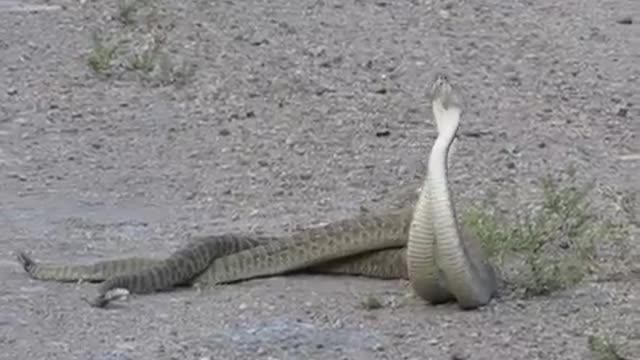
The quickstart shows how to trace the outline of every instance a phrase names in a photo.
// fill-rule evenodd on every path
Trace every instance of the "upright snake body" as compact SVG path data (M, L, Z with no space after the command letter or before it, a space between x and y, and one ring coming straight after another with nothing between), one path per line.
M416 205L411 224L407 248L408 273L412 285L417 294L429 302L438 303L449 300L453 295L462 309L472 309L487 304L498 290L495 272L482 252L479 245L471 239L461 241L453 205L450 198L447 182L447 162L450 148L455 139L462 112L461 96L456 93L445 75L438 75L432 87L432 108L438 131L438 136L431 150L428 163L428 172L418 201Z

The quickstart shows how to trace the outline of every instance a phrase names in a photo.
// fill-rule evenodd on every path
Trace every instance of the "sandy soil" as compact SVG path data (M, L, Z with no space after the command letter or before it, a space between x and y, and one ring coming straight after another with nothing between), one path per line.
M506 201L505 185L516 184L525 200L544 171L559 172L574 163L582 179L598 181L593 201L611 217L621 217L616 198L640 192L640 162L632 156L640 152L640 3L635 0L594 1L332 1L161 1L162 28L172 60L194 71L175 84L142 81L123 69L108 78L97 76L87 64L92 31L135 34L139 29L117 21L117 1L52 0L39 12L17 11L13 2L0 0L0 228L0 359L30 359L588 359L587 335L604 331L623 343L628 359L640 359L640 286L638 281L586 282L577 289L527 301L500 299L478 311L462 312L454 305L431 307L414 298L406 282L306 275L261 279L197 292L191 289L137 297L108 310L91 309L80 297L94 294L94 285L31 281L14 260L16 250L26 249L39 260L86 262L125 255L165 255L186 242L190 234L237 231L278 233L351 216L365 208L380 210L393 205L394 194L421 179L434 131L424 92L436 71L446 71L463 89L468 105L462 131L482 132L480 137L463 137L450 173L460 208L493 192ZM383 300L385 307L369 311L360 306L369 293ZM632 231L630 258L639 260L638 231Z

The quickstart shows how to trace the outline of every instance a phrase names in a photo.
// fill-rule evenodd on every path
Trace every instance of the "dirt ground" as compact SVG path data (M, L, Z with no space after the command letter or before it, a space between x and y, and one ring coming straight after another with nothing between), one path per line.
M464 89L467 110L461 130L476 134L462 137L450 173L459 208L493 193L506 205L506 185L518 186L524 207L539 177L548 170L555 174L574 164L582 180L597 180L593 199L602 212L622 219L618 199L640 192L640 4L637 0L503 1L289 1L159 1L160 18L153 31L167 36L163 46L172 65L146 80L117 64L111 76L97 74L87 63L92 50L91 33L141 35L144 25L121 23L117 1L49 0L39 12L19 11L17 1L0 0L0 228L0 359L527 359L589 359L587 335L604 332L623 344L622 351L628 359L640 359L640 281L586 282L576 289L529 300L498 299L480 311L462 312L453 304L434 307L415 299L406 281L304 275L273 277L199 291L189 289L135 297L108 310L90 308L80 297L94 295L94 285L31 281L14 260L16 251L25 249L39 260L84 262L130 255L164 256L187 241L189 235L232 231L278 233L356 215L364 207L375 211L398 205L396 194L422 180L434 131L425 91L435 72L444 71ZM629 237L631 263L640 261L637 228ZM370 294L384 301L382 309L366 310L360 304ZM604 246L603 259L618 256Z

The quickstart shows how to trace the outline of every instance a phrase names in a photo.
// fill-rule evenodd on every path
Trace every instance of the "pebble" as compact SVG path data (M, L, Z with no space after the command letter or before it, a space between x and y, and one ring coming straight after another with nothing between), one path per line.
M128 360L132 359L129 355L124 352L120 351L111 351L100 354L96 354L89 358L95 360Z
M449 11L445 10L440 10L439 13L440 17L442 17L444 19L449 19L451 15Z
M9 178L15 178L21 181L26 181L27 179L28 178L24 175L19 173L11 172L12 173L8 173L7 176Z
M625 25L629 25L633 24L633 20L631 16L626 16L617 20L617 23L620 24Z
M465 354L461 353L460 353L455 353L451 355L451 360L466 360L470 358Z

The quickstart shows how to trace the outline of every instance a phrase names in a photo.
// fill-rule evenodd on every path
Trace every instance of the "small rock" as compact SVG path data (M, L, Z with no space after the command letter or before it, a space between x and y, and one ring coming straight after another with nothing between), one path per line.
M344 59L343 58L342 56L335 56L337 57L332 57L331 59L324 61L319 64L319 67L324 68L330 68L334 66L334 65L338 65L342 63Z
M620 24L625 25L629 25L633 24L633 20L631 16L626 16L617 20L617 23Z
M10 95L16 95L18 92L19 91L15 88L10 88L7 90L7 94Z
M12 178L18 179L18 180L22 181L26 181L27 179L28 178L24 175L19 173L12 172L12 173L7 174L7 177Z
M622 108L618 110L617 115L621 117L626 117L628 113L628 109L626 108Z
M106 352L99 354L94 354L89 358L92 360L130 360L131 358L126 352L122 351L119 351L115 350L117 351L112 351Z
M269 41L267 39L261 38L259 39L255 39L249 40L250 45L254 46L258 46L265 45L269 44Z
M334 89L323 86L320 86L315 92L316 95L321 96L325 94L326 93L334 93L335 91Z
M325 49L325 48L321 46L318 46L307 50L310 55L314 57L318 57L324 54L326 50Z
M521 84L521 80L519 76L516 74L511 74L507 76L507 80L515 84L519 85Z
M295 144L295 141L292 136L288 136L285 140L285 143L286 145L291 147L292 146Z
M390 131L388 130L381 130L376 132L376 137L388 137L390 135Z
M229 130L225 128L226 129L222 129L219 131L219 135L222 136L227 136L231 134L230 130Z
M470 358L465 354L456 352L457 353L452 354L451 356L451 360L466 360Z

